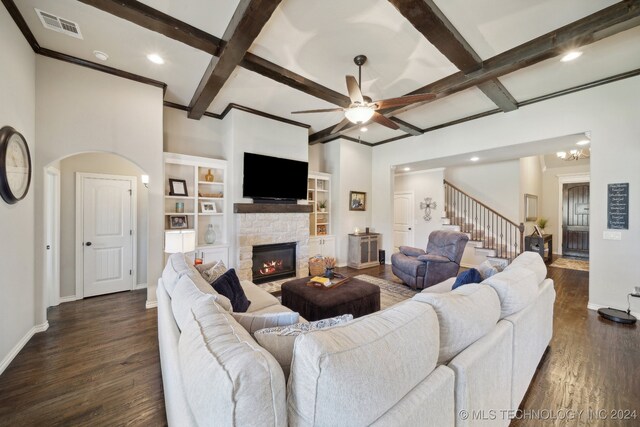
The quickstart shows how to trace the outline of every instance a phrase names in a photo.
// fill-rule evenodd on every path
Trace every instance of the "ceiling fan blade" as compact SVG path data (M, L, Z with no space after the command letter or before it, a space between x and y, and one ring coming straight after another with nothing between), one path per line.
M313 113L331 112L342 111L345 109L341 108L330 108L328 109L318 109L312 110L296 111L290 113L292 114Z
M391 107L402 106L412 104L417 102L421 102L431 100L437 97L435 96L437 95L429 93L430 94L423 94L411 95L400 97L381 100L373 102L378 105L377 109L383 109Z
M347 118L345 118L340 122L331 130L331 134L337 133L338 132L346 126L351 123Z
M357 103L364 104L364 99L357 81L354 76L346 75L346 81L347 87L350 99L351 99L352 103Z
M381 114L377 112L374 112L374 113L371 120L386 127L396 130L399 129L399 125Z

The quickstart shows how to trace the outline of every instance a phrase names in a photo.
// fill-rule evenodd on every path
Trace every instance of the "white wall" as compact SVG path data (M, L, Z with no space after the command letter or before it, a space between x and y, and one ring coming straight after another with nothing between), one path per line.
M519 199L520 189L519 185L520 167L518 160L512 160L494 163L474 164L446 168L444 175L447 181L514 222L519 223Z
M163 148L165 152L177 153L210 158L224 159L225 145L224 125L222 120L217 119L204 116L199 120L192 120L187 117L187 112L173 108L165 107L163 118Z
M544 232L553 234L553 253L560 253L560 238L562 231L562 220L560 214L559 198L561 197L559 186L559 176L589 174L590 169L590 165L573 165L569 162L567 167L547 168L543 173L543 187L544 201L541 213L541 217L548 219L548 222Z
M415 221L413 229L414 231L414 246L419 248L426 249L429 235L433 231L441 229L442 225L442 217L444 210L444 190L443 181L445 172L443 168L423 171L400 174L395 176L395 181L394 192L411 191L414 193L414 215ZM427 197L431 197L436 202L437 206L435 209L431 209L431 220L427 222L423 218L425 211L419 208L419 204ZM390 240L394 236L389 236Z
M310 171L322 172L326 172L324 169L325 165L324 152L324 144L315 144L308 147L309 152L308 156L309 166Z
M338 139L323 145L323 149L321 170L331 174L331 196L332 200L330 206L332 225L332 233L336 238L336 255L338 266L346 265L348 257L348 234L354 232L355 228L362 230L371 226L372 205L371 200L372 195L371 178L372 174L371 163L372 147L354 143L343 139ZM350 191L360 191L366 193L366 211L349 211L349 199Z
M147 191L140 179L141 169L131 162L117 155L105 153L87 153L69 157L61 161L59 168L61 172L60 183L61 194L60 231L61 240L60 245L60 297L75 295L76 267L75 263L76 237L76 172L96 173L137 177L137 281L137 285L146 285L147 270L148 208Z
M148 260L147 269L147 302L155 302L155 286L163 267L163 196L164 190L163 167L163 89L106 74L45 57L38 57L36 73L36 98L37 137L41 143L37 146L35 169L36 187L36 247L43 248L43 171L44 167L52 162L75 154L98 151L116 153L136 164L150 177L148 193L148 210L156 213L149 216ZM36 318L45 318L42 288L36 292L37 306L41 308ZM39 278L42 274L42 269L38 267L36 273Z
M632 220L640 211L640 197L634 197L640 187L640 169L637 165L640 154L638 139L640 128L637 113L640 109L640 76L631 78L526 106L512 112L490 116L377 147L373 149L373 186L376 190L373 199L373 223L386 237L392 234L392 209L389 201L392 196L391 166L424 159L439 158L543 140L563 135L575 134L592 130L591 185L590 290L590 302L595 305L627 307L626 295L640 274L640 223ZM630 186L630 229L621 232L621 241L602 240L606 227L606 209L607 183L628 182ZM390 251L392 242L385 238L385 248Z
M524 195L528 194L537 196L538 218L542 216L543 207L546 199L545 195L543 194L542 175L541 165L539 156L528 156L530 157L521 158L519 162L520 173L519 176L520 185L519 194L519 215L516 222L518 224L521 222L525 224L525 235L532 234L536 221L525 221L526 216L524 199Z
M41 263L41 258L37 258L34 248L34 205L35 193L34 188L37 184L32 177L31 186L26 198L16 204L8 205L0 198L0 270L3 274L0 283L0 374L29 336L34 326L34 294L35 290L34 265ZM33 163L36 157L35 112L35 55L5 8L0 6L0 50L4 58L0 69L0 127L11 126L23 135L29 146ZM45 319L39 319L37 323L43 323Z

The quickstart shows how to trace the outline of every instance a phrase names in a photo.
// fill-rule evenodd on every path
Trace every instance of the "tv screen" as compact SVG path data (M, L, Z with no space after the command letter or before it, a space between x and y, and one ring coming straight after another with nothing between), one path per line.
M243 197L257 199L286 200L298 200L307 199L308 162L306 162L249 153L244 152L244 161Z

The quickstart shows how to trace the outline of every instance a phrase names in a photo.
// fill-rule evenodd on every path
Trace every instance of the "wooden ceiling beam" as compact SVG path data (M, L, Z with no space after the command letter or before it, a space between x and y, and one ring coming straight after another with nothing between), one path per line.
M83 3L94 7L102 11L113 15L187 45L215 56L219 56L222 49L225 45L225 41L135 0L77 0ZM249 52L247 52L240 63L241 67L310 95L334 104L346 107L351 103L348 97L332 90Z
M396 117L390 117L390 121L391 120L396 123L399 127L399 129L408 134L413 136L417 136L423 134L423 131L419 128L411 124Z
M155 32L159 33L167 37L218 57L220 49L225 45L222 40L208 33L135 0L77 0L83 3Z
M221 52L219 58L212 58L199 84L189 105L189 112L188 117L199 120L233 72L243 59L248 50L282 0L241 0L222 38L226 43Z
M483 61L480 57L437 6L433 0L389 0L400 13L433 45L460 70L466 73L480 69ZM495 78L478 86L480 90L505 112L512 111L518 108L517 102L499 80Z
M481 69L466 74L460 71L407 94L435 93L439 99L478 85L493 79L530 66L560 55L568 51L590 44L628 29L640 25L640 0L624 0L581 19L515 47L484 61ZM331 133L332 126L310 135L310 144L322 143L337 136ZM405 112L431 101L426 101L422 103L380 111L386 116ZM339 132L345 132L353 127L347 126Z

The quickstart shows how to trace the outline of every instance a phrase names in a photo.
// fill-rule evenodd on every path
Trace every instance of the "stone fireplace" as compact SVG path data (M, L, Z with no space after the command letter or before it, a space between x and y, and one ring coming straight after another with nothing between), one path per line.
M284 212L255 213L256 210L264 209L264 206L247 204L251 206L256 206L251 213L243 213L247 211L237 208L246 204L236 204L234 208L236 225L236 261L238 277L242 280L255 280L253 269L254 247L258 246L288 243L295 244L295 276L299 278L308 276L309 238L309 213L311 206L305 205L288 205L290 206L305 207L305 212L285 212L292 209L286 205L281 208ZM268 280L278 280L274 278Z

